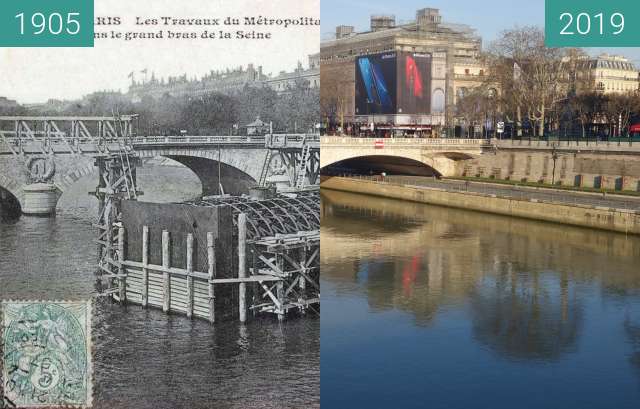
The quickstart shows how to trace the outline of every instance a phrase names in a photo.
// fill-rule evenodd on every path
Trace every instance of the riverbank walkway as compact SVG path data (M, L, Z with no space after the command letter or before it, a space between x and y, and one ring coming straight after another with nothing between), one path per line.
M455 192L470 192L505 198L524 200L536 200L542 202L551 202L560 204L590 206L604 208L625 210L640 211L640 197L619 195L608 193L574 191L540 187L512 185L506 185L495 183L445 179L436 179L431 177L417 176L367 176L356 176L346 176L350 178L369 180L413 187L422 187L440 189Z

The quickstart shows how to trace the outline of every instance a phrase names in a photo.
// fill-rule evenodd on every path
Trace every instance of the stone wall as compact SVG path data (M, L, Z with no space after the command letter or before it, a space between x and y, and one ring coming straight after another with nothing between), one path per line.
M511 198L505 198L477 193L465 192L466 193L451 192L439 189L422 188L359 180L333 177L324 179L321 184L322 188L372 195L409 201L491 213L566 224L572 225L640 235L640 212L579 205L569 205Z
M640 191L640 155L632 153L573 151L532 150L516 149L498 149L492 153L488 152L477 158L457 162L456 176L492 178L504 180L535 182L539 182L569 186L632 191Z

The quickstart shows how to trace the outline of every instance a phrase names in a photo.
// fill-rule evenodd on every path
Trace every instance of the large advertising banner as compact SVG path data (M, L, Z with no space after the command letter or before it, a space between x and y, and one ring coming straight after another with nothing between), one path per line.
M425 53L400 53L392 52L358 57L355 62L356 79L355 102L357 115L388 114L431 114L431 69L432 61L431 54Z
M431 114L431 69L432 61L431 54L425 53L400 53L398 56L397 101L396 107L398 114Z
M364 56L356 58L356 86L355 93L356 115L385 114L394 114L396 111L396 90L397 68L397 57L396 53L385 53L381 54Z

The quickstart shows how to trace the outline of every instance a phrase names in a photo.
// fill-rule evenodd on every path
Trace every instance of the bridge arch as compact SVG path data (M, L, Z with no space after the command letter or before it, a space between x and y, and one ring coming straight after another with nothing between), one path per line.
M240 149L223 149L219 151L179 149L154 149L150 150L140 150L139 155L143 160L155 157L165 157L180 163L190 169L200 179L203 195L212 195L220 193L218 182L222 184L225 193L237 195L248 193L250 187L256 185L259 179L266 156L266 150Z
M454 175L459 162L474 158L470 154L459 152L441 152L428 155L408 155L386 151L378 154L372 153L356 155L342 154L323 161L321 170L322 174L333 174L343 169L345 174L349 168L353 171L361 170L364 174L371 173L378 174L382 172L389 174L399 174L419 176L450 176Z
M255 179L246 173L224 162L196 156L189 156L181 155L179 156L171 155L166 157L183 165L192 171L197 176L201 183L203 195L215 195L223 193L237 195L249 192L249 188L253 186L257 183ZM221 183L223 191L220 190Z
M0 219L5 218L12 218L21 215L21 203L17 195L13 192L4 188L0 183Z
M322 173L326 175L353 174L360 174L364 175L371 174L380 174L384 172L389 175L398 174L418 176L442 176L442 174L436 167L414 159L390 155L365 155L345 159L326 165L322 169Z
M449 177L460 174L464 162L481 156L485 150L486 141L482 140L450 139L394 138L385 139L367 138L360 138L328 136L321 139L322 154L320 158L321 173L326 174L330 167L339 162L356 158L383 156L387 158L398 158L390 160L395 164L399 159L415 166L417 161L424 167L433 169L434 174Z

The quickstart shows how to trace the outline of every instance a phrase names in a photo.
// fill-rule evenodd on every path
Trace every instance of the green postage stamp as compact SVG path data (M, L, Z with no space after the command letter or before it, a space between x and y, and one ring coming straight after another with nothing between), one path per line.
M29 408L44 407L90 407L92 398L91 329L91 302L26 302L2 301L2 384L4 403L7 407Z

